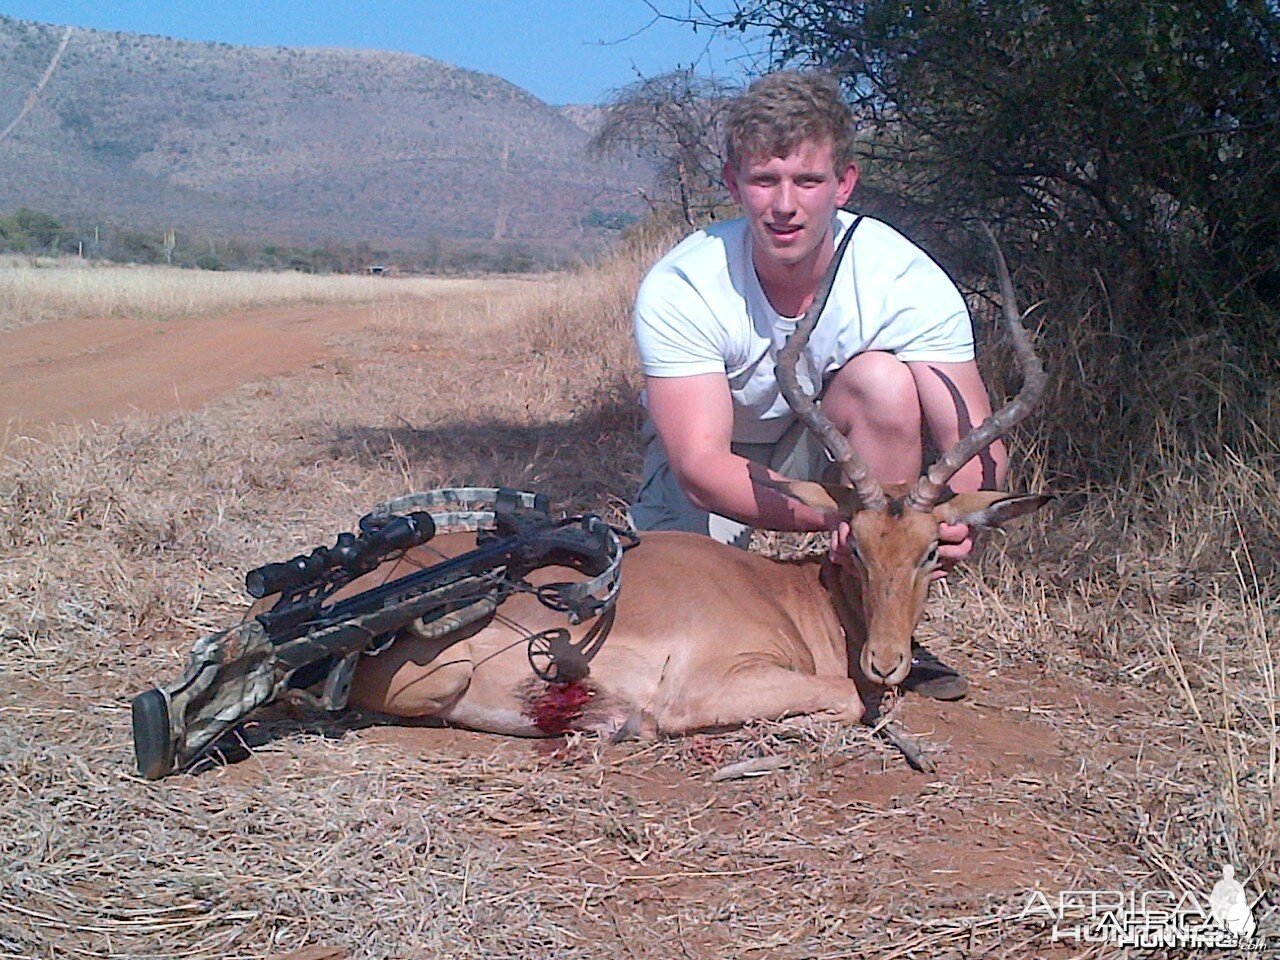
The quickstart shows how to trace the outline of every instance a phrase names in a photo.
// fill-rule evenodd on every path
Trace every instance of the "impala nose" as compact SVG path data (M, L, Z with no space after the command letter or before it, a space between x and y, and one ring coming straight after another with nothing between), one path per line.
M901 653L895 656L887 657L869 657L866 671L870 679L885 686L892 686L901 681L903 675L907 672L908 662Z

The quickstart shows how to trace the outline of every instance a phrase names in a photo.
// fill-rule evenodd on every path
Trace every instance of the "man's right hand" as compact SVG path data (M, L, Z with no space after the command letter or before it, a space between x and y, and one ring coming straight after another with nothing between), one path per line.
M752 463L732 451L733 409L728 380L722 373L675 378L646 378L647 408L666 452L673 473L690 502L699 509L726 516L760 529L811 531L825 529L824 514L781 493L752 482Z

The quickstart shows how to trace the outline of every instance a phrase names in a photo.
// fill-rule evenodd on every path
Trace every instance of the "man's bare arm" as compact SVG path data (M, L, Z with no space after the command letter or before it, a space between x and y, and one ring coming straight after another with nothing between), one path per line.
M780 530L822 530L828 528L822 514L775 491L752 482L750 471L763 471L775 479L780 476L731 452L733 413L728 381L722 373L670 378L646 377L647 406L676 478L688 498L697 508L730 517L757 528Z

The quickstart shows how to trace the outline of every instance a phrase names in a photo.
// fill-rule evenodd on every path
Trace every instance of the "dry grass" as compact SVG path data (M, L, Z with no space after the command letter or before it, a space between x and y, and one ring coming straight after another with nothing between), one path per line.
M253 386L193 414L125 421L11 449L0 475L0 957L273 957L326 944L351 957L1103 957L1119 952L1050 944L1044 928L1016 918L1029 887L1208 888L1221 862L1235 863L1256 893L1280 884L1276 719L1277 534L1275 425L1262 407L1226 448L1201 442L1213 431L1168 429L1181 408L1154 395L1139 419L1125 484L1105 483L1079 454L1069 481L1046 451L1083 450L1091 427L1086 407L1056 407L1017 444L1027 485L1046 479L1063 497L1049 512L990 545L981 561L934 604L923 632L933 648L964 665L978 686L967 704L947 709L909 699L897 709L940 763L932 778L913 774L865 732L812 724L761 724L732 735L619 747L580 737L546 748L467 733L273 715L245 731L254 753L244 762L151 784L132 775L127 699L153 680L175 676L194 637L240 614L242 570L329 538L375 502L406 491L467 481L539 488L566 507L611 512L635 487L638 457L626 312L645 255L549 285L512 316L481 306L465 316L403 301L386 307L381 323L417 348L387 355L376 337L351 338L357 368ZM790 766L763 780L713 784L709 773L736 759L785 754ZM1107 354L1079 348L1079 367L1056 361L1060 404L1081 367L1096 378ZM1179 391L1204 379L1194 366Z
M159 319L292 304L359 303L396 299L432 298L445 294L463 293L492 285L492 279L370 277L366 276L191 270L154 266L90 263L72 258L22 258L10 256L0 259L0 331L66 318L136 316Z

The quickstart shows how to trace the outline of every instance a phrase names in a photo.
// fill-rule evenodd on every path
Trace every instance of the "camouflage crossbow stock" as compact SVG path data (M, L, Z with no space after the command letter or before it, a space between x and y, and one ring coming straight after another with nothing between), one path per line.
M359 521L360 534L342 533L333 546L257 568L246 574L246 589L254 599L277 597L272 608L195 642L185 673L174 682L144 692L132 700L133 738L139 773L148 780L160 778L197 760L223 733L290 690L319 689L318 702L331 711L344 709L359 657L385 650L399 630L416 621L415 635L442 638L492 614L503 599L520 590L532 591L549 607L564 612L571 624L607 612L617 599L623 546L616 531L594 514L553 520L545 496L503 488L452 488L408 495L380 505ZM476 531L476 549L340 599L332 599L336 591L408 549L430 541L438 527ZM559 563L582 571L585 579L533 588L522 579L530 570Z

